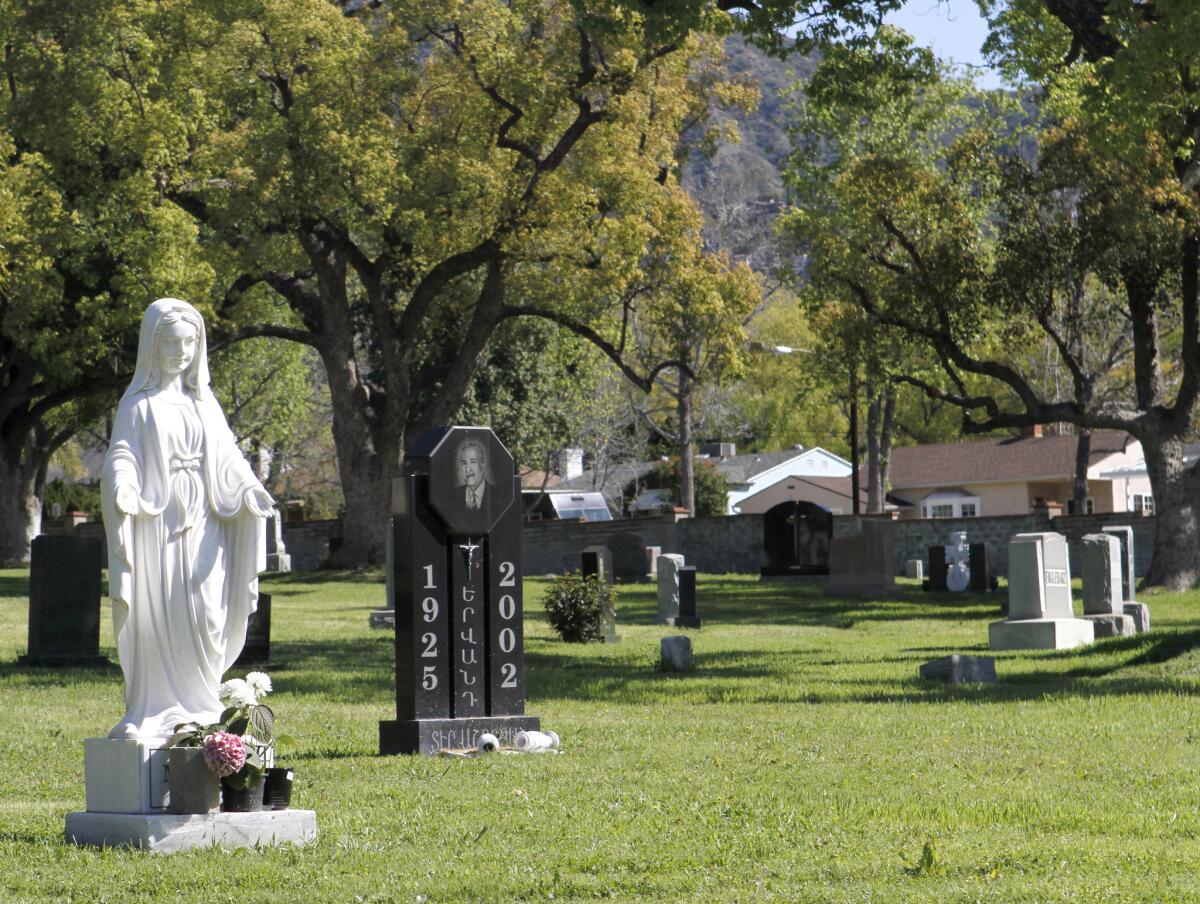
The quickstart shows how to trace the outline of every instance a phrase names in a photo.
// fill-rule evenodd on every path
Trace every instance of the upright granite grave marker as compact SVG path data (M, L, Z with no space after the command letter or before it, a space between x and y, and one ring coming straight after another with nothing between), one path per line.
M598 579L609 583L613 582L612 554L606 546L591 546L585 548L581 554L581 576L585 578L592 575L596 575Z
M1120 543L1117 537L1109 533L1087 534L1082 538L1080 556L1083 584L1084 618L1092 622L1096 637L1122 636L1135 633L1134 619L1125 613L1120 562Z
M658 603L657 624L673 624L675 619L680 613L680 582L679 573L684 565L684 556L676 554L664 554L659 557L657 567L657 589Z
M406 475L393 483L393 522L395 577L397 720L380 722L381 753L436 753L439 749L473 747L486 732L511 745L518 731L538 730L539 719L524 715L524 675L522 610L520 488L512 457L490 429L476 427L434 428L421 436L405 456Z
M1074 616L1067 542L1060 533L1017 533L1009 544L1009 619L989 625L989 641L992 649L1060 649L1091 643L1095 637L1092 623Z
M683 566L679 571L679 613L673 620L672 624L677 627L700 628L702 624L697 612L696 591L696 566Z
M862 532L856 535L835 537L830 552L830 576L825 590L831 595L888 596L896 594L892 521L866 520L862 524Z
M1122 605L1123 613L1133 618L1135 631L1139 633L1148 631L1150 627L1150 614L1148 605L1136 601L1136 583L1134 533L1132 526L1126 525L1111 525L1103 528L1103 533L1115 535L1121 544L1120 557L1123 596Z
M1102 533L1114 535L1120 543L1120 554L1119 554L1124 601L1134 601L1136 596L1135 552L1133 528L1128 525L1110 525L1102 528Z
M647 572L646 545L641 535L625 530L609 538L608 545L612 558L612 578L621 582L640 582L646 580Z
M270 657L271 610L271 595L259 592L256 610L248 618L245 643L241 652L233 664L234 667L245 667L268 664Z
M276 509L267 520L267 539L266 550L268 571L285 572L291 572L291 557L287 552L283 539L282 526L282 514Z
M107 663L107 658L99 654L99 641L102 543L96 538L44 534L34 538L31 545L28 651L21 661L30 664L55 665L82 665Z

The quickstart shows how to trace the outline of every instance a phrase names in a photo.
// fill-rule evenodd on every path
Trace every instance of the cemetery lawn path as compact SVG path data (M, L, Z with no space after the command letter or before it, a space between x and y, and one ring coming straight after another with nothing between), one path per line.
M619 587L619 645L567 645L551 635L539 602L549 582L526 581L527 711L562 736L563 754L457 759L378 756L377 722L394 717L391 635L367 628L368 613L385 600L379 572L269 576L263 587L273 594L272 703L282 729L298 737L298 749L282 757L297 773L296 805L317 809L321 838L313 848L226 852L211 850L161 856L63 845L64 815L84 807L82 740L105 733L122 711L119 668L54 670L17 665L27 640L28 572L8 569L0 580L0 902L414 902L586 900L872 902L1183 902L1200 900L1200 593L1148 595L1154 629L1148 636L1104 641L1076 652L996 653L999 684L950 688L918 679L919 663L954 652L985 655L988 621L997 620L1001 596L928 595L909 582L897 601L826 600L817 585L701 574L697 586L703 630L693 631L695 670L668 675L655 670L659 639L675 629L654 626L655 589L649 584ZM108 616L101 645L116 662Z

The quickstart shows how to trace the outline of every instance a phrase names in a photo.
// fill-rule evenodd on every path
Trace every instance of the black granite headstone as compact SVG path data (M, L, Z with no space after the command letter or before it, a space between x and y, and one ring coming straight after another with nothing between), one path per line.
M102 543L98 538L66 535L41 535L34 538L31 545L28 653L20 659L23 663L45 665L95 665L109 662L99 651Z
M993 588L986 544L980 543L971 543L969 547L970 584L968 589L972 592L991 592Z
M381 753L436 753L439 749L474 747L482 733L493 733L504 743L512 743L518 731L538 729L539 719L524 715L524 683L520 489L511 455L487 427L435 428L419 438L406 455L407 475L393 484L393 549L395 605L397 719L380 722Z
M761 572L767 576L808 575L829 575L829 552L832 535L832 514L821 506L803 501L787 501L772 507L763 515L763 534L764 550L767 562Z
M673 624L678 627L701 628L701 621L697 613L696 596L696 566L683 566L678 569L680 601L679 615L673 618Z
M585 579L591 575L600 580L602 568L601 569L600 553L593 551L584 551L581 555L581 576Z
M948 592L947 580L948 568L945 552L945 548L942 544L928 547L929 566L928 585L929 590L939 592Z
M271 594L259 593L256 611L249 616L245 643L242 651L234 663L234 667L243 667L268 664L270 657L271 608Z

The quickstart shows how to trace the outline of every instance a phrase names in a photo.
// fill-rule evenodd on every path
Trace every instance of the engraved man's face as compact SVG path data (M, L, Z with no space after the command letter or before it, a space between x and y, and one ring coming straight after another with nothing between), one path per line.
M484 465L482 451L477 447L468 444L461 453L458 461L460 481L468 487L477 487L483 480L483 473Z
M159 335L157 350L159 367L164 374L174 376L187 370L195 357L198 341L196 330L192 325L184 321L177 321L166 326Z

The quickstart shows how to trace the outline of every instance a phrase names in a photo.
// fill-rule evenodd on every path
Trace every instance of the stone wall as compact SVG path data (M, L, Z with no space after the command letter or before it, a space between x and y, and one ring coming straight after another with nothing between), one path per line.
M763 535L763 516L759 514L741 515L680 520L678 527L680 548L687 564L696 566L700 572L715 573L738 573L759 574L765 562Z
M325 567L329 558L331 541L340 541L342 534L342 524L340 519L296 522L284 522L282 526L283 540L287 554L291 556L292 570L298 572L314 571Z
M617 534L629 532L641 537L643 546L661 546L664 553L681 553L675 515L668 513L658 516L600 522L559 521L550 520L529 522L522 524L523 571L527 575L561 574L581 569L580 554L585 547L596 545L609 545L609 540Z
M645 546L661 546L663 553L678 553L702 572L758 574L763 563L763 515L757 514L688 519L670 513L650 517L601 522L541 521L522 524L523 572L528 575L559 574L580 569L580 552L589 545L607 545L614 535L626 532L636 534ZM970 542L986 542L994 575L1006 574L1008 542L1015 533L1057 531L1068 537L1073 575L1079 575L1078 551L1083 534L1098 532L1106 525L1128 524L1134 528L1136 574L1141 577L1148 571L1152 557L1156 519L1123 512L1092 515L1049 517L1043 514L953 519L904 520L893 522L896 571L901 574L906 560L919 558L927 562L928 546L949 544L953 532L966 531ZM295 571L311 571L323 567L329 556L330 544L341 538L340 520L283 523L283 537ZM858 533L866 516L834 515L834 534L840 536ZM77 526L76 533L99 530L102 537L102 525Z
M969 543L986 543L992 573L997 576L1006 575L1008 544L1012 536L1017 533L1054 531L1064 534L1068 541L1072 574L1078 576L1080 572L1078 555L1082 535L1099 532L1107 525L1131 525L1134 531L1135 571L1141 577L1148 571L1152 558L1156 519L1129 513L1106 513L1090 515L1049 517L1043 514L949 519L900 520L893 523L893 536L897 574L902 574L907 559L922 559L928 568L928 546L950 544L952 532L966 531ZM836 536L857 534L861 531L861 522L870 516L834 516L834 532Z

